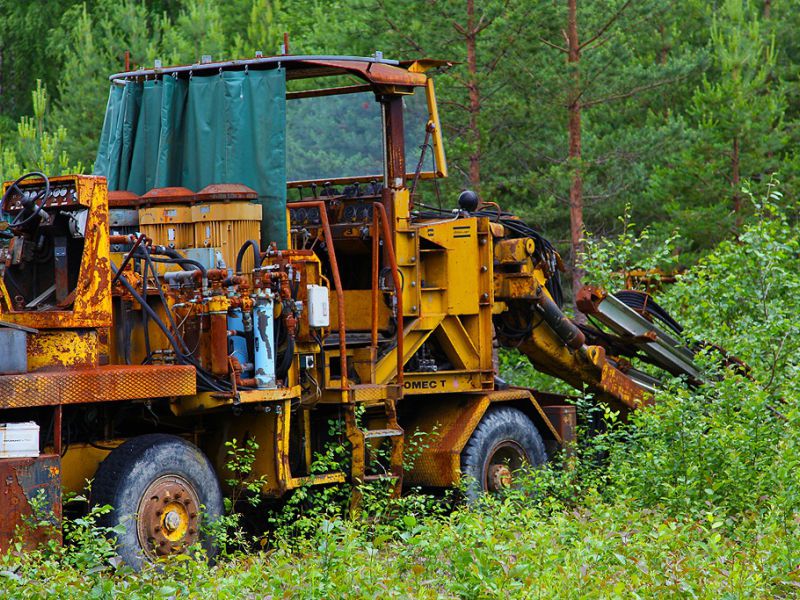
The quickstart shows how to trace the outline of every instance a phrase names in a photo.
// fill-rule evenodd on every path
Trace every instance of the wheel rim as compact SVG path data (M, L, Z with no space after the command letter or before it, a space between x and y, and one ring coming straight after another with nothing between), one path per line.
M483 488L491 492L499 492L513 486L513 474L528 463L527 456L523 448L513 440L507 440L496 444L488 454L488 458L484 465L483 474Z
M178 475L167 475L159 478L152 482L145 491L139 504L137 530L139 544L149 558L154 558L183 552L199 540L199 498L195 488L187 481Z

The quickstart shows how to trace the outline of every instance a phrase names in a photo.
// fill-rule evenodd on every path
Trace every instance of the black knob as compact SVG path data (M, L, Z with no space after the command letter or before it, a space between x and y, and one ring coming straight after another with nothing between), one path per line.
M469 190L463 190L458 198L458 204L461 209L467 212L473 212L478 208L479 202L479 198L476 192Z

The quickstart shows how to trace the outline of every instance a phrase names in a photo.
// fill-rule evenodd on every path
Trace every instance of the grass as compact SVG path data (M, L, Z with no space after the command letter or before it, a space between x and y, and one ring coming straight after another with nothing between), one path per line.
M5 597L146 598L162 597L211 598L507 598L589 598L630 597L761 598L795 595L800 582L795 562L800 555L796 523L787 532L769 516L725 520L711 512L699 519L672 518L657 510L640 510L590 497L582 508L546 512L519 496L490 502L476 509L460 509L445 518L409 519L390 536L373 536L357 524L338 520L320 522L316 532L299 547L231 557L214 566L187 558L174 559L136 575L124 567L70 568L45 556L7 557L0 572L0 587Z

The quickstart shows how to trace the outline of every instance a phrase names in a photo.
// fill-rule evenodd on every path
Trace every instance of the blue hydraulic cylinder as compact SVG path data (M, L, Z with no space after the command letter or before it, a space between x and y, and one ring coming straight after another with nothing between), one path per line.
M256 386L260 389L276 389L276 377L275 372L276 364L274 341L274 330L273 323L274 319L272 295L268 292L263 292L255 296L253 312L254 366L254 374L256 381Z
M252 377L252 368L253 360L248 350L247 337L244 335L245 331L243 316L243 312L241 308L231 308L228 310L227 327L229 332L229 337L231 357L236 359L242 367L242 377L247 378Z

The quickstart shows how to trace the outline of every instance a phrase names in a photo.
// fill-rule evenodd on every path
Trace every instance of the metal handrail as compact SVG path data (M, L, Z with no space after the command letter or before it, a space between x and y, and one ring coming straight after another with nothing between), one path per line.
M372 306L372 339L373 345L377 345L377 292L378 242L379 234L377 225L379 220L382 226L384 242L386 246L386 256L390 266L396 292L397 328L397 383L403 388L404 347L403 297L400 277L393 246L387 213L384 205L380 202L373 202L373 219L374 228L373 235L373 283Z
M338 326L339 332L340 366L341 372L341 390L349 389L347 374L346 339L344 296L333 241L332 235L324 201L306 201L291 203L294 208L318 208L320 219L324 233L337 299Z

